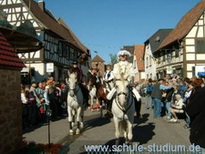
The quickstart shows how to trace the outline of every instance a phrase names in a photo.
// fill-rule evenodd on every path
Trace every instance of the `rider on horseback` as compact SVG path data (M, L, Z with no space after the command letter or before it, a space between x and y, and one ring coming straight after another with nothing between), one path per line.
M128 62L127 59L127 58L131 56L131 54L126 50L122 50L120 51L119 51L117 55L119 59L119 62L115 64L113 70L113 74L114 78L119 75L127 75L127 79L130 83L130 85L132 84L135 76L135 72L136 72L134 68L133 67L132 63ZM137 100L138 102L141 98L141 97L136 89L130 86L130 89ZM107 99L111 100L116 91L116 90L115 86L109 93L107 97Z
M103 76L103 80L105 84L106 88L106 89L109 93L110 91L113 87L114 86L110 83L112 82L114 77L113 78L112 70L112 66L111 65L107 65L106 68L106 70Z
M78 63L74 61L72 64L72 66L69 70L70 73L76 73L77 75L78 84L83 94L84 102L85 105L88 106L88 93L89 93L86 87L84 82L83 81L83 76L84 76L81 69L78 67Z
M93 100L95 96L96 98L97 86L98 79L97 77L98 69L94 68L92 68L88 71L87 76L86 84L89 91L90 101L90 108L92 112L94 109ZM99 103L96 108L99 109Z

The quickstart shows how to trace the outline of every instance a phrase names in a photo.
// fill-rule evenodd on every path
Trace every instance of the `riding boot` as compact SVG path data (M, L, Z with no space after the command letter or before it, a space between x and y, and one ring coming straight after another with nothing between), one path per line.
M111 100L116 91L116 88L113 88L108 94L106 98L109 100Z
M141 97L138 91L134 88L132 88L132 91L138 102L140 100L141 98Z

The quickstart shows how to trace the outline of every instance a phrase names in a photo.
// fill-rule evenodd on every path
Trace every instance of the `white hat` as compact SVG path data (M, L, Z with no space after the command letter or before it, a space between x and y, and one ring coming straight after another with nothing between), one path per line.
M120 50L117 55L118 57L121 56L125 55L126 56L130 57L131 55L129 51L125 50Z

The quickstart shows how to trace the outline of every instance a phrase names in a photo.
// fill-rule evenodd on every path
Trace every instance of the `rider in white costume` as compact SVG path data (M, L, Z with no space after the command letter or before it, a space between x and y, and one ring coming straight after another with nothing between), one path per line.
M126 58L131 56L130 52L129 52L126 50L122 50L120 51L119 51L117 55L119 59L119 62L115 64L112 72L115 79L116 76L123 75L127 75L127 79L130 83L131 84L132 84L136 73L136 71L133 67L132 63L129 63ZM141 97L138 92L135 88L132 88L132 91L134 95L138 101L142 98ZM109 93L107 96L107 99L110 100L111 100L113 96L116 91L116 88L113 88Z
M103 76L103 80L106 86L106 89L109 93L112 88L113 88L114 84L113 82L112 82L114 78L113 75L111 67L111 65L107 65L106 68L106 70Z

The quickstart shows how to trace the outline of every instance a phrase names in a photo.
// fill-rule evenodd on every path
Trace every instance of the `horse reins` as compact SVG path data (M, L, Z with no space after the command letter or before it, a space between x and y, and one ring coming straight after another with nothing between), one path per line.
M118 107L123 113L123 118L124 120L124 116L131 107L133 103L133 101L131 101L131 102L127 109L126 110L122 108L122 107L118 102L117 97L115 100ZM129 92L129 97L126 96L128 95L124 92L121 92L117 94L118 98L120 95L125 95L128 99L130 97L130 93Z

